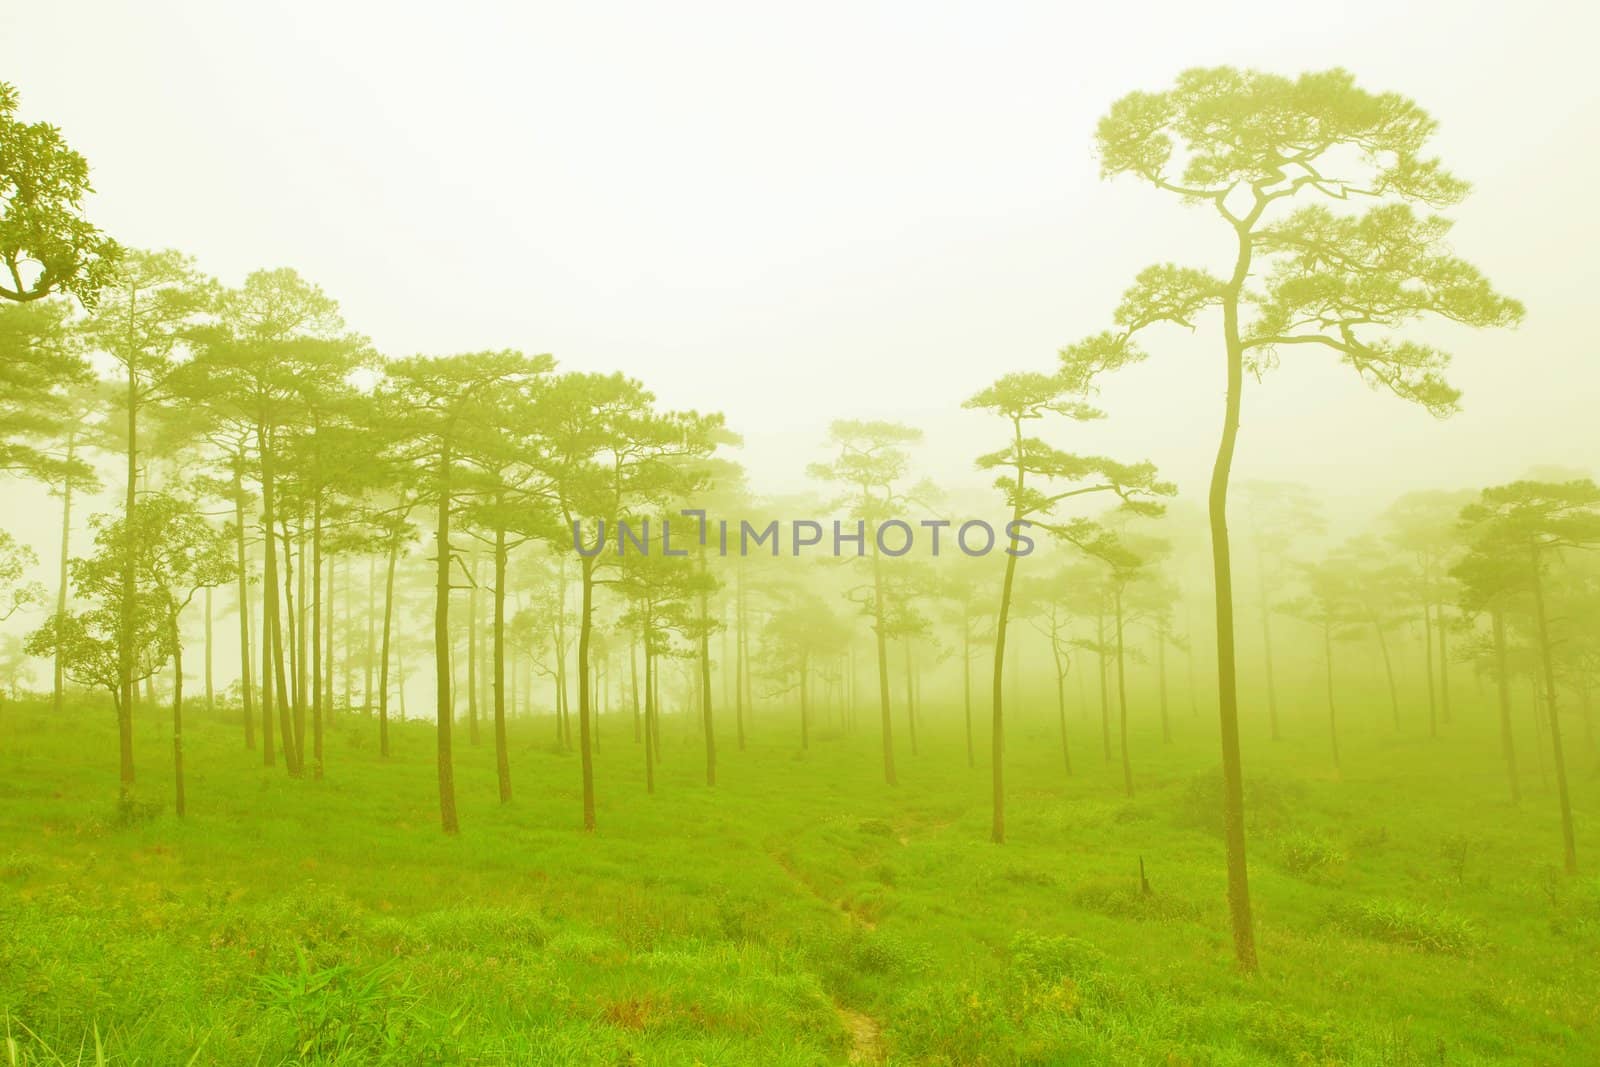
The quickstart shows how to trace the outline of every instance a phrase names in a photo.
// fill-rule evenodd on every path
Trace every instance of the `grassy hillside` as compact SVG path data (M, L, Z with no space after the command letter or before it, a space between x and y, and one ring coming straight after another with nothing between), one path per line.
M1262 974L1238 976L1227 943L1213 718L1182 716L1173 746L1141 724L1132 730L1136 796L1124 797L1118 767L1103 760L1098 721L1070 711L1076 776L1064 777L1051 709L1025 707L1012 740L1009 844L989 845L985 751L970 771L955 727L926 722L918 757L902 748L900 788L882 786L875 736L820 728L802 753L788 713L764 711L743 754L724 737L718 787L705 788L699 736L689 718L669 715L658 793L645 795L641 749L620 716L604 720L598 756L599 832L580 832L577 756L556 749L549 719L513 724L514 804L496 803L492 747L458 747L461 836L438 832L431 726L398 726L395 758L380 762L372 723L343 714L331 730L326 780L292 781L244 749L233 723L199 714L187 738L189 818L171 815L169 728L159 708L139 712L139 803L118 811L113 717L104 709L72 708L63 722L38 705L0 705L0 1015L7 1063L281 1063L757 1064L922 1063L1422 1064L1600 1063L1600 879L1562 876L1554 795L1524 737L1525 799L1511 806L1487 708L1461 701L1447 736L1430 742L1411 708L1412 732L1394 736L1376 705L1346 711L1343 781L1330 775L1320 711L1290 708L1286 742L1246 736L1247 793ZM1580 735L1572 746L1580 858L1598 870L1600 781Z

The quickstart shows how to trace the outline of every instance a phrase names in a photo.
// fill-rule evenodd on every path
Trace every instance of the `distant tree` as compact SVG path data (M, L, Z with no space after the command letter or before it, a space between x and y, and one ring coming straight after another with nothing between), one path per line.
M71 308L65 300L51 300L23 305L0 303L0 471L58 485L69 477L81 482L93 475L89 467L75 452L68 456L55 447L74 430L72 397L80 395L93 378L82 353L81 335L71 320Z
M1450 723L1452 716L1449 682L1449 627L1445 614L1447 605L1456 598L1450 569L1461 548L1457 528L1460 509L1474 500L1471 491L1423 490L1402 495L1382 516L1388 540L1413 560L1413 569L1404 585L1409 586L1415 605L1421 608L1431 735L1437 736L1439 722ZM1437 641L1438 670L1434 669L1435 637Z
M0 259L6 267L6 280L0 282L0 299L16 302L34 302L55 293L71 294L90 306L120 255L119 247L83 217L84 202L91 190L88 162L65 143L57 128L43 122L23 123L16 116L21 97L12 85L0 81Z
M125 458L124 517L134 516L140 479L140 417L151 407L170 398L173 379L180 371L189 337L215 299L215 285L196 270L191 260L176 252L129 251L108 279L85 330L91 344L111 358L119 368L119 382L114 397L121 409ZM133 539L138 535L137 522L129 521L119 527L130 540L124 545L123 595L118 602L131 611L138 611L139 598L134 595L140 547ZM140 638L136 621L130 617L123 627L124 646L122 655L129 674L123 702L132 705L133 672L137 656L134 645Z
M922 440L921 430L889 421L836 420L830 425L828 441L837 451L832 461L812 464L806 469L810 477L841 486L841 496L835 503L861 524L871 568L870 592L861 603L871 619L875 643L885 783L897 784L892 724L888 656L888 623L890 608L878 535L881 524L895 519L910 499L903 485L910 466L908 447Z
M0 622L4 622L21 610L46 601L47 594L42 584L27 577L30 571L38 565L38 556L31 547L18 541L8 532L0 529Z
M1326 528L1319 499L1309 487L1295 483L1256 480L1243 483L1239 488L1246 504L1258 584L1269 724L1272 740L1281 739L1274 669L1271 620L1275 610L1274 591L1288 581L1291 556L1302 547L1304 539L1321 533Z
M1325 692L1328 716L1331 755L1335 774L1342 774L1335 695L1334 641L1353 638L1355 625L1364 619L1365 614L1352 583L1352 574L1342 559L1332 557L1318 562L1300 564L1304 593L1284 603L1284 611L1319 629L1322 640L1325 674Z
M1487 657L1495 683L1502 753L1506 766L1512 803L1520 803L1521 791L1518 775L1512 718L1510 688L1513 675L1508 637L1508 615L1532 614L1530 573L1527 563L1521 558L1503 553L1493 539L1473 545L1451 568L1451 576L1456 579L1461 611L1469 615L1487 613L1490 623ZM1470 536L1471 527L1458 531Z
M105 514L91 519L96 550L93 556L71 560L72 584L88 608L55 614L27 639L27 650L35 656L60 656L66 676L77 683L107 690L111 694L118 724L120 794L124 802L132 798L135 784L130 685L154 675L171 657L173 634L169 616L170 602L165 592L136 581L132 590L132 604L125 602L130 592L124 577L128 571L127 545L131 542L125 524ZM134 574L141 571L135 559Z
M1442 416L1454 410L1459 394L1442 378L1448 355L1418 342L1386 340L1373 334L1432 315L1475 327L1508 326L1521 319L1521 305L1494 292L1477 270L1444 247L1449 222L1435 215L1419 216L1410 205L1446 206L1462 200L1468 187L1423 153L1436 124L1420 107L1396 93L1367 93L1344 69L1309 73L1293 78L1219 66L1185 71L1168 91L1128 93L1101 119L1095 135L1103 176L1130 174L1187 203L1211 208L1228 234L1234 262L1227 278L1167 263L1139 274L1116 313L1117 331L1103 336L1107 347L1131 347L1135 333L1159 321L1191 327L1209 309L1219 310L1227 386L1224 421L1209 496L1216 597L1224 816L1231 918L1237 962L1248 972L1257 967L1245 852L1242 769L1239 751L1231 553L1227 524L1228 487L1239 426L1244 373L1269 371L1283 349L1308 345L1330 351L1370 383ZM1338 200L1367 196L1381 201L1363 213L1338 213L1316 204L1285 214L1280 207L1314 194Z
M173 379L173 392L193 402L205 404L219 419L248 426L254 447L254 472L260 487L263 575L262 691L263 721L268 723L276 700L279 733L288 773L296 778L303 774L303 754L296 743L293 695L285 662L290 640L283 606L289 583L283 563L290 555L279 512L280 472L289 439L299 428L308 390L331 390L350 376L367 355L366 340L347 331L336 302L291 269L253 271L239 289L226 291L218 300L215 321L196 333L196 354Z
M137 545L136 576L139 588L161 611L167 632L166 647L174 666L173 709L173 743L175 778L175 811L181 818L186 811L183 751L183 641L180 623L182 614L199 590L212 588L234 579L233 531L211 525L190 502L157 492L139 500L133 513L104 527L107 543L118 544L130 540Z
M531 357L515 351L490 351L443 357L414 357L387 364L388 387L393 390L389 407L397 420L398 447L435 510L434 603L437 769L442 829L449 835L458 832L453 760L453 701L451 674L450 594L457 587L452 577L453 564L469 580L452 541L452 519L462 495L472 490L472 471L465 456L470 442L478 438L480 426L493 415L497 401L510 389L548 372L553 364L548 356Z
M584 829L595 829L592 741L591 645L594 629L594 597L597 586L613 583L621 553L607 548L606 529L620 539L620 524L631 516L655 513L692 490L696 476L692 461L712 455L721 436L722 416L656 410L654 396L639 383L620 375L565 373L540 394L536 420L546 443L545 470L563 530L559 552L576 551L579 599L577 640L579 752L582 777ZM588 529L596 531L592 544L587 536Z
M1461 514L1474 553L1500 559L1521 561L1531 598L1543 693L1551 740L1563 834L1564 865L1569 874L1577 873L1575 839L1562 738L1550 621L1546 605L1546 571L1557 565L1566 550L1600 547L1600 488L1588 478L1561 483L1522 481L1484 489L1478 502L1467 506Z
M1381 655L1390 702L1394 729L1400 729L1400 703L1388 637L1393 628L1401 622L1405 609L1396 594L1406 586L1407 569L1371 535L1352 539L1340 547L1335 556L1345 566L1353 612L1370 624Z
M774 695L799 690L799 737L801 750L809 749L814 691L812 685L819 666L842 653L847 646L850 632L848 624L831 610L820 596L797 589L791 600L770 614L762 631L763 666L772 682Z
M1002 675L1015 577L1027 525L1033 523L1073 545L1087 550L1103 534L1097 526L1076 520L1053 522L1045 521L1063 501L1091 494L1112 493L1136 511L1159 513L1150 497L1173 495L1175 488L1159 480L1151 463L1123 464L1103 457L1070 454L1024 432L1028 425L1054 413L1080 422L1104 416L1085 400L1097 373L1120 366L1123 350L1094 340L1063 350L1057 374L1009 373L965 402L964 407L987 411L1006 421L1010 439L1004 448L977 457L979 469L1000 471L995 484L1004 496L1010 516L1005 530L1006 560L996 617L992 696L992 747L993 813L991 837L996 844L1005 841L1003 770L1004 728Z

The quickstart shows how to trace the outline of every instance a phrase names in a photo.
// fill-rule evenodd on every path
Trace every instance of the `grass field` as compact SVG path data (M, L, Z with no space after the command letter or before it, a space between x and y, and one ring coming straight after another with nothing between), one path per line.
M1333 1064L1600 1063L1600 879L1562 876L1553 785L1542 785L1530 727L1523 742L1524 802L1511 806L1487 707L1461 700L1445 737L1430 742L1417 709L1406 709L1413 732L1395 736L1356 702L1345 712L1344 779L1330 775L1320 710L1291 708L1285 742L1246 735L1251 861L1263 972L1247 979L1233 969L1226 924L1213 718L1182 713L1176 744L1164 747L1141 707L1132 737L1137 794L1130 800L1100 750L1099 723L1070 710L1077 776L1064 778L1051 708L1025 708L1013 736L1008 845L988 844L986 750L971 771L954 723L926 722L916 757L901 738L899 789L881 785L876 735L819 728L803 754L787 713L762 712L745 753L724 736L718 787L705 788L699 736L689 718L669 715L658 793L645 795L641 751L621 717L605 720L597 762L599 831L580 832L578 757L553 746L551 719L513 723L514 804L496 803L492 748L458 738L459 838L438 833L431 724L400 725L393 759L379 760L373 724L346 713L331 728L326 780L292 781L243 748L235 725L197 712L187 743L189 818L171 815L170 732L159 708L139 712L139 805L117 810L114 725L109 711L75 707L59 722L40 703L0 705L0 1005L7 1063L368 1063L670 1064L1009 1063ZM1594 872L1600 781L1580 733L1571 746L1580 856Z

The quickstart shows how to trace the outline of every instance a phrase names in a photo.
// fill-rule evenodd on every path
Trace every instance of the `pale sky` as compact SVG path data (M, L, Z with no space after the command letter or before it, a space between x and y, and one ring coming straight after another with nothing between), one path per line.
M230 285L254 267L294 266L340 301L349 322L391 355L509 346L554 353L565 368L622 369L651 385L666 403L726 412L758 489L797 488L829 421L837 416L899 418L929 431L924 466L947 479L983 484L969 457L993 446L995 431L959 402L1003 370L1051 368L1058 346L1106 326L1119 293L1141 266L1164 259L1214 266L1229 254L1215 220L1131 180L1101 182L1090 148L1094 123L1116 97L1135 88L1160 89L1185 67L1229 62L1283 71L1346 65L1366 87L1410 93L1442 123L1436 149L1477 191L1456 213L1455 247L1530 309L1515 333L1429 332L1454 350L1467 410L1447 424L1370 391L1320 350L1292 350L1264 386L1247 389L1239 477L1301 478L1343 499L1430 484L1489 484L1542 462L1594 468L1600 447L1592 413L1600 385L1590 321L1597 118L1592 53L1600 28L1593 6L1568 3L1112 4L397 4L56 0L0 7L0 76L22 90L24 117L52 120L95 169L94 220L128 245L179 247ZM1151 337L1152 360L1106 383L1107 421L1057 443L1157 463L1191 500L1202 494L1220 420L1222 366L1214 332L1196 340L1174 331ZM45 514L19 523L49 561L53 536Z

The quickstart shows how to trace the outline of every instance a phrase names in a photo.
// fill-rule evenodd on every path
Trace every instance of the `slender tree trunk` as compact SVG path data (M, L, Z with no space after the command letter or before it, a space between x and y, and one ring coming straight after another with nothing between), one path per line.
M270 595L269 580L263 572L262 588L260 657L261 697L261 721L263 766L273 766L275 762L275 727L273 710L274 700L274 671L272 665L272 634L270 618L267 613L267 601ZM267 543L269 552L271 542L269 537ZM286 752L285 762L290 758Z
M1249 892L1243 805L1243 777L1239 738L1231 552L1227 524L1227 501L1232 462L1238 434L1242 396L1243 350L1239 329L1238 303L1250 265L1252 251L1247 227L1242 223L1238 229L1239 244L1234 273L1224 293L1223 308L1227 358L1227 387L1224 424L1208 493L1208 514L1212 546L1215 594L1219 697L1219 716L1223 769L1223 820L1228 873L1228 894L1235 953L1238 964L1247 973L1258 969Z
M287 771L292 776L300 776L299 755L295 747L288 677L285 669L283 623L280 607L277 560L274 467L271 437L266 427L257 427L258 445L262 469L261 478L263 516L264 572L263 576L265 621L263 674L267 674L269 660L273 684L270 689L264 685L263 714L270 713L267 695L270 691L276 698L278 709L278 735L281 742Z
M811 669L811 657L802 652L800 656L800 750L811 749L811 714L810 703L806 697L806 678L810 677Z
M743 752L746 746L745 725L745 709L746 637L745 630L746 622L743 580L743 568L741 564L735 571L735 623L737 631L735 637L735 709L738 749Z
M1159 702L1163 739L1163 743L1170 744L1172 740L1168 701L1166 666L1167 633L1164 626L1157 628L1157 657Z
M971 625L970 618L963 607L963 688L966 750L969 769L975 769L975 754L973 732L971 681Z
M173 739L175 786L175 812L180 819L186 815L186 806L182 735L183 731L182 708L183 684L182 653L177 617L175 613L172 620L172 631L174 667L173 720Z
M448 444L441 444L438 466L438 499L436 525L437 558L436 562L434 632L436 683L436 707L437 773L442 829L447 835L459 832L454 785L452 739L453 725L449 615L451 547L450 542L451 473L451 451Z
M507 576L508 553L505 530L496 530L494 567L493 612L493 673L496 762L500 801L507 804L512 798L507 735L505 690L506 684L505 637L505 595Z
M63 477L63 497L56 615L65 615L68 600L73 480L69 472L76 457L76 432L69 426L65 446L66 463L69 473ZM65 680L63 650L58 642L54 655L53 668L53 689L52 706L55 716L59 718L64 708L64 686Z
M583 801L583 826L586 831L593 831L596 824L590 714L589 664L592 630L593 563L589 556L581 559L581 600L578 645L578 718Z
M629 653L631 699L633 715L634 739L637 745L643 738L637 656L637 639L630 634Z
M914 685L914 671L911 639L907 637L904 643L905 680L908 730L911 753L914 758L918 753Z
M324 618L324 708L328 723L332 723L335 710L335 673L336 667L335 646L337 594L336 586L337 558L329 558L326 570L326 582L323 600L325 605Z
M709 629L708 596L706 589L702 587L698 600L699 626L699 661L704 740L706 752L706 781L708 786L716 786L716 750L713 717L711 673L709 654ZM705 550L701 546L699 564L702 576L706 574Z
M391 654L391 640L395 578L399 548L398 535L394 535L388 547L382 618L382 633L380 657L378 668L378 710L381 757L387 759L390 754L389 721L388 711L389 681L388 677Z
M1129 797L1134 796L1128 735L1125 665L1124 618L1122 599L1122 588L1117 586L1114 595L1117 683L1119 707L1119 738L1125 793Z
M1097 612L1096 623L1096 653L1099 681L1103 751L1104 762L1109 764L1112 756L1110 721L1109 680L1106 658L1106 642L1104 613L1103 608Z
M1337 726L1334 693L1334 677L1333 656L1330 623L1323 623L1326 695L1329 719L1331 751L1336 776L1342 775Z
M376 580L375 576L376 558L373 554L368 554L367 613L365 652L363 663L364 676L363 681L363 714L370 718L373 708L373 683L376 613ZM384 611L386 618L389 611L389 599L385 599ZM393 558L393 549L389 557Z
M323 668L322 539L322 515L321 486L313 486L313 509L312 560L310 568L311 590L311 677L313 733L313 778L320 780L324 774Z
M1431 605L1425 599L1423 615L1425 659L1425 670L1427 681L1430 737L1438 737L1437 707L1433 665L1433 647Z
M1007 554L996 621L994 661L992 683L992 747L991 758L992 780L992 816L991 841L998 844L1005 842L1004 793L1003 777L1004 765L1004 745L1003 676L1008 627L1018 556L1012 551ZM1023 478L1020 420L1013 420L1018 462L1016 466L1017 490L1020 497ZM1008 531L1015 530L1022 517L1022 507L1014 506L1012 514L1012 525L1007 526ZM1010 543L1012 550L1018 546L1014 538Z
M1570 875L1578 871L1568 783L1564 759L1551 641L1549 637L1538 548L1531 549L1532 584L1549 730L1562 825L1565 870Z
M1056 632L1052 630L1050 636L1055 669L1060 739L1066 775L1070 777L1072 772L1065 708L1065 682L1067 671L1058 641Z
M1391 706L1394 728L1398 732L1400 725L1400 710L1397 687L1391 657L1382 623L1375 616L1373 623L1382 658Z
M886 784L893 786L897 784L894 756L889 685L887 641L885 630L885 596L881 558L877 544L876 528L873 532L873 557L874 612L873 625L875 638L881 718L882 743L884 772Z
M1495 608L1491 614L1495 659L1498 706L1500 721L1501 746L1506 763L1512 804L1520 804L1520 788L1517 771L1511 712L1509 678L1503 613Z
M238 572L237 598L240 627L241 692L246 748L251 750L255 749L255 727L253 703L252 651L250 631L250 613L242 477L242 461L242 455L235 460L234 483L236 542L236 564Z
M1435 609L1435 617L1437 624L1439 651L1440 713L1442 722L1448 725L1452 720L1452 713L1449 682L1448 627L1444 603L1439 603Z
M204 592L204 685L206 706L208 714L215 711L213 672L213 608L211 587L207 587Z
M648 634L645 641L645 723L644 732L647 793L653 794L655 790L656 739L653 724L656 713L654 686L654 664Z
M479 746L478 659L478 637L477 626L479 613L478 590L478 560L474 554L468 599L467 653L469 744L474 747Z
M119 621L119 680L120 700L118 711L120 774L120 795L125 802L131 800L135 784L132 742L132 710L135 693L133 674L134 652L134 628L133 607L137 600L136 564L138 551L137 532L134 520L137 503L137 415L139 404L133 356L130 352L127 388L127 430L125 515L126 539L123 564L121 617Z

